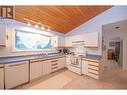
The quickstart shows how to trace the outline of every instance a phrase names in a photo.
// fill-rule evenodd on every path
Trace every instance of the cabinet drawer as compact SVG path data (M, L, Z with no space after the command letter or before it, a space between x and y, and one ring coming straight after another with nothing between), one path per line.
M99 79L99 76L90 72L88 72L88 76L93 77L91 78Z
M95 69L88 68L88 72L90 72L94 74L98 74L97 75L99 74L98 70L93 70Z
M51 67L58 65L58 63L53 63L52 62Z
M55 66L51 68L51 72L53 72L59 69L58 66Z
M51 60L51 63L58 62L58 60Z
M95 66L99 66L99 63L95 62L88 62L89 65Z
M99 70L99 67L97 66L93 66L95 65L88 64L88 68L95 70Z

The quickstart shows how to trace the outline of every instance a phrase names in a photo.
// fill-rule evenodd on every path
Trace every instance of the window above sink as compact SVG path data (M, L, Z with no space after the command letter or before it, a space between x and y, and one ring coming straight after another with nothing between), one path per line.
M53 47L52 40L53 37L52 36L44 35L40 33L36 33L32 32L24 31L16 29L15 30L15 31L13 35L13 40L14 38L13 44L14 50L17 51L40 51L50 49Z

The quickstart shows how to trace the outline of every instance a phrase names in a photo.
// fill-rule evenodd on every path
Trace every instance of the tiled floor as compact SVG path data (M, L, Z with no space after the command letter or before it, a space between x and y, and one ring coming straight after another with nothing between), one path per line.
M76 74L69 71L65 69L55 73L49 75L44 77L45 78L41 78L41 79L30 83L16 88L17 89L127 89L127 71L121 70L123 69L119 66L113 61L109 61L108 66L109 67L106 67L104 72L103 77L101 81L93 79L89 77L84 75L82 76Z

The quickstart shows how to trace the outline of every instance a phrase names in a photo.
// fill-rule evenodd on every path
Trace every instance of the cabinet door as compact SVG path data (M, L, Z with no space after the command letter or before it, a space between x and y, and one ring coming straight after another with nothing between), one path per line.
M45 75L52 73L51 72L51 64L50 60L46 60L48 61L43 61L43 70L42 68L43 72L42 70L44 76Z
M85 47L98 47L98 33L88 33L90 34L86 34L84 38L85 43Z
M32 80L42 76L42 61L38 62L30 63L30 80Z
M5 25L1 25L0 23L0 46L5 46L6 42L6 26Z
M65 46L66 46L69 47L67 46L72 46L72 37L66 37L65 40Z
M82 74L86 74L87 76L88 72L88 65L87 61L83 60L82 61Z
M58 47L58 37L56 36L54 37L52 37L52 46L54 47Z
M0 89L4 89L4 68L2 67L0 67Z
M5 86L8 90L8 88L13 88L24 83L28 82L29 80L29 66L28 61L22 61L24 62L19 62L7 64L5 64Z
M58 36L58 47L65 46L65 38L61 36Z
M71 65L71 59L69 54L68 56L67 54L66 59L65 67L69 67L70 63Z
M66 67L65 66L65 57L61 57L63 58L58 58L59 69Z

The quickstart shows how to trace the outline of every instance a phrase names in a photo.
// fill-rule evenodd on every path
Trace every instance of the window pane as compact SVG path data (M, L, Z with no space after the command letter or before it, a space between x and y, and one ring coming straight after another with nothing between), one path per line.
M41 34L29 32L21 32L23 31L16 30L15 37L15 48L21 50L31 50L44 49L48 49L52 47L51 42L51 37L50 36L46 36Z

